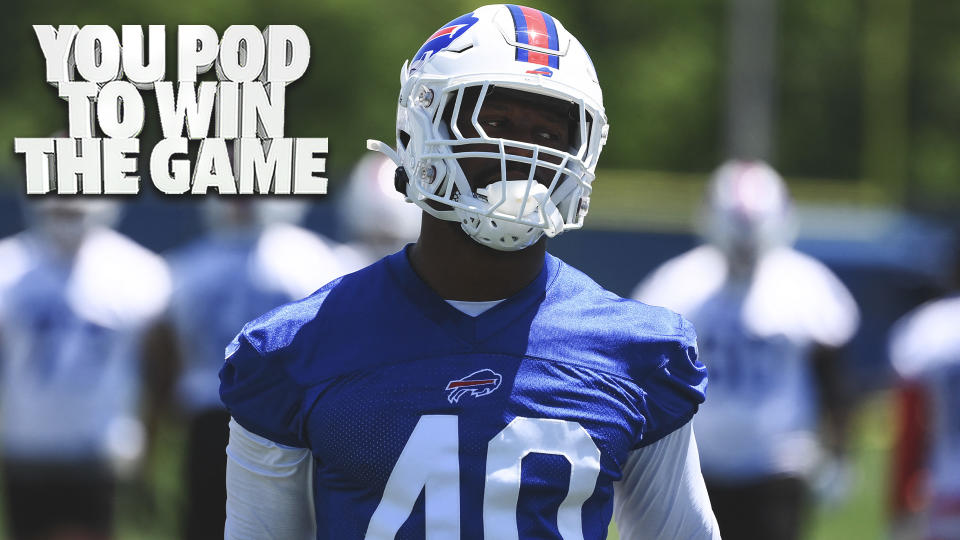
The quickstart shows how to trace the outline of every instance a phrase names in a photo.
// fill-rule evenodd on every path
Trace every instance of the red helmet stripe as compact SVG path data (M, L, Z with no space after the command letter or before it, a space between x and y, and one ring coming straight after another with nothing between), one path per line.
M527 28L528 44L542 48L550 48L549 37L543 12L535 9L523 6L518 6L525 18ZM528 56L528 62L546 66L549 65L549 55L537 52L529 51Z

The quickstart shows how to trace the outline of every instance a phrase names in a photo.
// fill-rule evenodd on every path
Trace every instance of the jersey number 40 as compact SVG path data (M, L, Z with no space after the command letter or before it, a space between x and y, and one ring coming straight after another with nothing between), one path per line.
M524 456L535 453L563 456L571 466L569 491L558 508L557 521L559 532L565 540L582 539L582 505L594 492L600 470L600 452L588 432L578 423L564 420L516 417L488 443L483 511L484 537L508 540L517 539L516 510L521 484L521 466ZM458 417L453 415L427 415L420 418L391 473L382 498L369 523L365 538L369 540L393 539L410 514L421 492L425 490L426 540L460 538L460 497Z

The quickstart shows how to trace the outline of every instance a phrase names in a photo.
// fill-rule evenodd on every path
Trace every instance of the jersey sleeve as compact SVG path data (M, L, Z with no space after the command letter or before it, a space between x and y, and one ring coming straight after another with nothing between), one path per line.
M691 422L683 426L654 444L631 452L625 464L623 479L614 484L614 517L622 540L650 538L719 539L720 535L701 473L697 447Z
M960 333L956 332L957 322L960 318L960 296L928 302L911 312L896 322L892 329L888 349L891 362L898 375L904 380L917 380L933 372L940 366L951 365L960 353Z
M234 419L243 427L256 434L283 445L302 448L309 446L303 441L302 418L303 389L296 384L285 369L284 350L278 350L266 356L260 353L245 330L240 333L227 348L225 362L220 372L220 394L221 400Z
M850 292L835 274L819 261L791 248L780 248L763 257L758 268L743 310L745 321L754 333L763 336L784 335L798 342L830 348L842 347L853 338L859 326L859 309Z
M687 316L707 298L723 285L727 272L727 265L721 253L711 245L702 245L663 263L636 286L632 294L633 299L649 305L665 307L680 314Z
M699 362L695 331L690 323L678 315L680 322L680 334L672 341L666 342L657 367L643 377L639 382L641 393L640 411L645 420L643 429L636 447L647 446L666 436L689 421L704 401L707 382L707 372L705 366Z
M819 313L811 318L812 333L815 340L822 345L830 347L841 347L851 340L858 329L860 321L859 309L852 295L836 275L831 272L823 265L818 263L820 284L819 295L810 295L809 300L816 301L819 306Z
M672 278L672 271L676 265L671 260L655 269L642 281L635 286L631 294L631 298L649 305L666 307L673 310L679 310L676 298L671 293L677 290Z

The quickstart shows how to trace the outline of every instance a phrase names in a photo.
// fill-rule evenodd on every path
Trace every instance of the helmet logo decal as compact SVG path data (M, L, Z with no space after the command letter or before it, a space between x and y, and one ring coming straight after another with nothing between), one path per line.
M468 25L462 24L454 24L440 29L427 39L428 42L439 37L452 36L456 34L460 30Z
M538 10L523 6L507 5L512 15L516 31L516 39L517 43L530 45L535 47L557 51L559 50L559 42L556 24L550 15ZM529 50L518 47L516 53L516 60L552 67L559 68L559 56Z
M532 70L528 70L524 73L529 74L541 75L547 77L552 77L553 73L548 67L542 67Z
M448 23L432 34L418 51L411 62L410 67L411 72L417 69L433 55L448 47L454 40L465 32L477 22L478 18L473 15L473 12L459 17Z
M449 381L445 389L449 393L447 397L448 401L452 404L456 404L463 395L471 395L478 398L489 394L498 389L501 383L502 379L501 375L489 369L483 369L470 374L460 379Z

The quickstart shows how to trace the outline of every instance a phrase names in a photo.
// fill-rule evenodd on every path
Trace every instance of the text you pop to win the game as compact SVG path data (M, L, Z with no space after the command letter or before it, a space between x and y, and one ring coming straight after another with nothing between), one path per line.
M180 25L177 34L177 82L165 81L165 26L150 25L146 42L140 25L123 25L120 38L110 26L34 25L46 65L46 80L58 89L59 96L68 102L69 136L61 138L15 138L15 151L25 156L27 194L139 194L140 178L135 175L140 145L138 137L146 121L143 91L153 90L163 136L149 154L149 171L154 186L165 194L206 194L210 188L221 194L326 194L327 179L319 175L326 169L327 138L284 138L285 86L303 76L310 59L309 39L299 26L274 24L261 31L253 25L230 25L219 40L215 29L204 25ZM201 141L195 165L187 158L188 139ZM219 81L198 81L198 76L215 67ZM233 140L234 152L232 163L226 145Z

